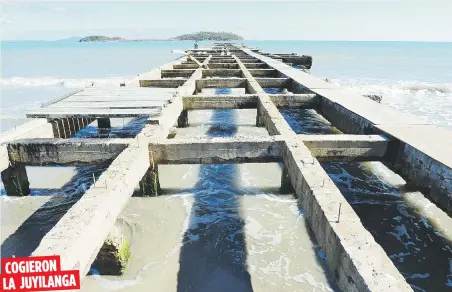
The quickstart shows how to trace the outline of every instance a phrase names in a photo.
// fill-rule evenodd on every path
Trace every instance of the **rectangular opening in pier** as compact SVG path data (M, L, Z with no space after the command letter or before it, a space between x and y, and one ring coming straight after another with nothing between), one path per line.
M213 135L217 137L222 135L229 136L233 133L242 136L257 136L264 137L269 135L265 128L260 127L256 127L256 119L257 109L234 109L212 110L206 109L204 110L187 110L188 122L188 128L186 127L178 128L175 138L182 139L182 138L203 137Z
M99 120L95 121L91 124L82 130L77 133L74 137L79 138L132 138L136 136L144 127L148 122L148 117L138 117L136 118L113 118L109 119L110 122L108 127L101 123L99 128Z
M196 80L196 92L201 92L203 89L208 88L242 88L246 89L247 87L247 79L245 78L212 78L208 79L202 79Z
M314 109L290 108L280 108L280 112L291 127L294 132L298 134L341 134L342 132L340 131Z
M450 283L451 274L450 267L450 260L452 256L452 233L446 226L452 226L452 219L422 194L409 186L401 177L397 175L380 162L356 162L352 163L323 163L322 166L358 215L363 225L373 236L378 244L382 247L409 284L416 290L431 291L445 291Z

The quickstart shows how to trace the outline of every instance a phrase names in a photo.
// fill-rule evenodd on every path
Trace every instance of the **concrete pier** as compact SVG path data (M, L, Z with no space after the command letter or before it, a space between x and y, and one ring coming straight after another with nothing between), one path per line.
M5 134L0 140L0 164L2 168L2 178L8 195L25 195L30 192L24 165L73 165L111 162L109 167L83 196L44 237L32 255L61 255L63 269L80 269L81 279L85 275L102 246L120 213L138 185L143 196L157 196L160 190L158 167L164 164L186 164L259 163L278 162L282 165L281 188L282 193L294 192L304 210L316 240L324 251L328 268L333 280L342 291L413 291L384 251L362 224L360 219L321 166L321 161L382 161L428 195L443 209L452 212L452 162L450 154L452 134L411 116L353 93L306 73L312 66L312 57L287 54L271 54L229 44L219 44L211 47L186 51L189 55L131 79L114 89L86 88L27 114L34 121ZM256 126L266 128L268 136L259 138L237 137L220 137L199 139L166 139L176 124L180 128L189 126L188 111L196 109L244 109L257 108ZM99 128L111 128L110 119L117 117L147 117L147 123L134 139L85 139L71 138L75 133L97 119ZM332 135L298 135L278 110L285 107L314 109L344 133ZM211 95L199 95L206 88L242 88L245 94ZM278 88L282 93L268 94L265 88ZM220 56L221 48L227 48L232 55ZM430 143L440 138L442 143Z

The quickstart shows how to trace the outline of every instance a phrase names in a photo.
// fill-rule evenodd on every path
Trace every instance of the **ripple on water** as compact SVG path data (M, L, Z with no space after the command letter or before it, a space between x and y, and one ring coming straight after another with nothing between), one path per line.
M407 191L405 183L402 179L379 162L370 163L327 163L323 166L360 218L365 228L371 232L376 240L384 249L398 269L415 291L446 291L450 289L452 252L452 237L449 230L443 226L445 222L452 225L452 219L419 193ZM443 224L438 224L437 218L441 218Z

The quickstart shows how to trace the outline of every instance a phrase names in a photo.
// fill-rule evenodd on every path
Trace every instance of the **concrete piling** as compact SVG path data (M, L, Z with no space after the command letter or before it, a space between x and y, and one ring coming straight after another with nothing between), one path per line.
M283 165L282 168L281 179L281 183L280 192L283 194L295 193L291 183L290 177L288 173L287 167Z
M179 128L184 128L189 126L188 117L188 112L187 110L183 110L178 118L177 123Z
M111 128L111 122L109 118L99 118L97 119L98 123L98 128L101 129L107 129Z
M140 192L142 196L147 197L157 196L161 191L160 186L158 171L158 166L156 165L154 166L149 168L148 170L143 177L139 184L140 188Z
M6 193L9 196L26 196L30 194L29 182L26 170L25 165L22 164L18 165L12 166L1 172L2 183L3 182Z

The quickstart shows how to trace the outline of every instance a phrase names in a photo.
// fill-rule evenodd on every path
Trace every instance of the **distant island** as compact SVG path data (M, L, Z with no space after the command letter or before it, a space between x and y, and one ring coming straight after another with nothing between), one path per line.
M243 40L243 37L239 36L239 35L227 32L212 32L203 31L195 33L181 35L173 38L165 39L142 39L130 40L120 37L95 36L88 36L80 39L79 42L135 42L158 41L206 41L204 40L213 41L224 41L239 40Z
M122 41L126 41L124 38L118 37L97 36L96 36L89 36L82 38L78 41L81 42L105 42Z
M239 40L243 40L243 37L239 36L239 35L227 32L207 32L201 31L203 32L199 32L190 34L186 34L175 37L174 39L182 41L186 40L199 41L203 41L207 40L212 41L224 41Z

